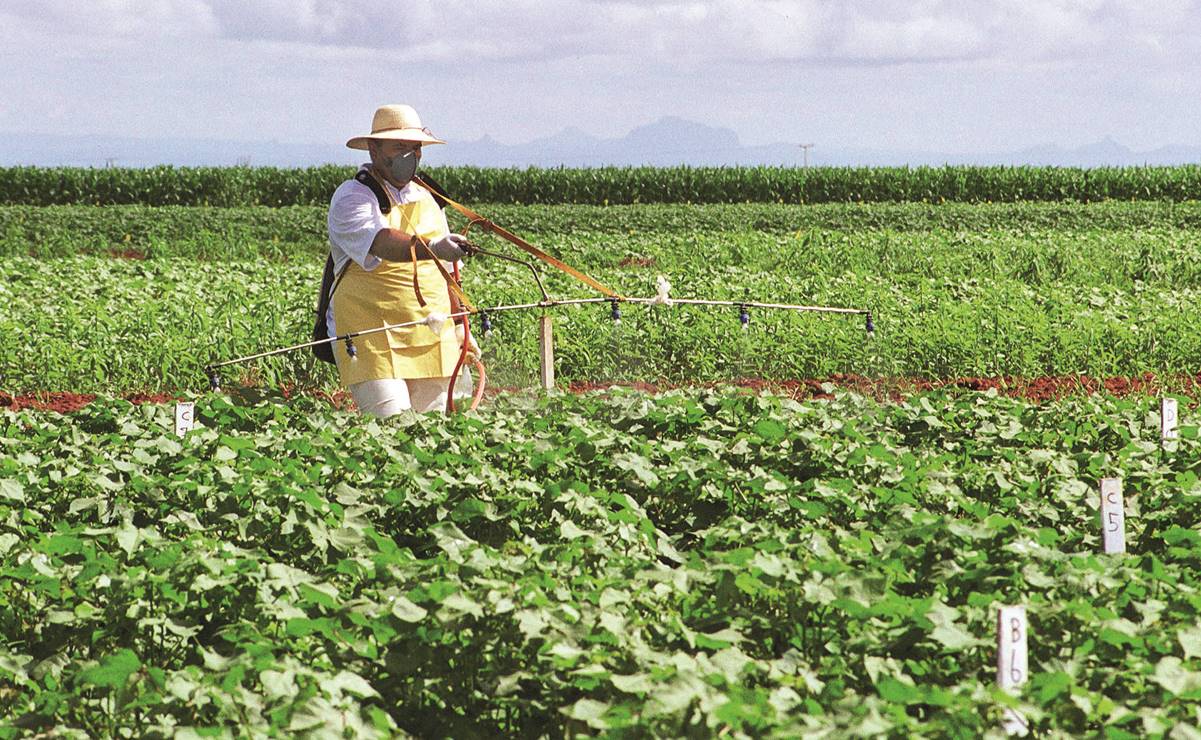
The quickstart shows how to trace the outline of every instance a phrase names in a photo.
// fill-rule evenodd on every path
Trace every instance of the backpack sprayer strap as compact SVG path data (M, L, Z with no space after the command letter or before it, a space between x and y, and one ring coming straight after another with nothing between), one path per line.
M480 215L463 205L456 202L443 192L439 192L439 197L469 220L469 226L477 224L488 231L510 242L540 260L588 285L608 297L621 298L615 291L589 276L539 249L528 242ZM420 178L414 176L413 181L434 192L432 188Z

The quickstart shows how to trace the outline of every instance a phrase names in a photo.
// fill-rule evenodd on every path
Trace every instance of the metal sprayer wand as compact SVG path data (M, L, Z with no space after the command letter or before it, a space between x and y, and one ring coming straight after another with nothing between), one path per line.
M209 377L211 389L217 390L220 386L216 370L222 367L247 362L254 360L339 341L345 341L347 345L347 352L353 359L357 352L353 344L353 339L362 336L390 330L420 325L429 325L429 318L421 320L383 325L382 326L308 342L240 357L206 365L205 370ZM450 320L470 315L471 311L462 311L444 316L444 320Z
M529 261L523 260L510 256L482 249L471 243L468 256L482 255L496 258L525 266L531 271L537 284L542 297L543 301L549 301L553 300L545 288L538 271L534 265Z
M481 314L486 335L491 326L490 314L513 311L543 309L564 306L609 303L612 308L612 319L620 321L619 303L672 306L677 304L686 305L723 306L740 308L739 319L744 329L749 323L748 309L755 308L760 309L859 315L865 316L865 328L868 333L874 333L872 310L851 308L727 300L669 298L666 293L667 288L662 285L660 295L649 298L614 296L568 299L553 299L546 290L536 267L530 262L470 245L468 255L478 254L497 258L526 266L533 274L542 297L540 301L533 303L513 304L459 311L442 317L443 321L461 318L476 313ZM205 367L212 391L220 388L217 370L224 367L340 341L345 342L347 353L352 359L356 357L356 349L353 343L353 338L385 331L432 323L427 319L390 324L240 357L210 364Z
M524 310L544 309L564 306L609 303L615 307L619 303L647 305L698 305L740 307L740 322L745 326L749 321L747 309L753 308L866 316L865 328L870 333L874 332L873 316L871 310L866 309L724 300L643 298L637 297L607 298L596 297L575 299L545 300L534 303L512 304L461 311L445 316L445 320L457 319L474 313L482 315L487 325L491 314ZM207 365L205 370L209 377L211 387L215 390L220 386L216 371L220 368L334 342L343 341L347 343L347 351L351 358L355 356L354 338L386 331L430 323L427 319L382 326L235 358Z

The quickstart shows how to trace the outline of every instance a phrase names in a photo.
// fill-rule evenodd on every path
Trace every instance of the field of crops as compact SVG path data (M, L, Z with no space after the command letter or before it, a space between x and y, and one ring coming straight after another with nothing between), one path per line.
M992 685L995 608L1023 602L1030 612L1032 678L1021 709L1043 729L1131 737L1196 722L1201 690L1201 535L1196 528L1201 458L1195 428L1186 427L1178 450L1163 452L1145 403L1086 398L1040 407L992 396L924 396L884 405L852 395L810 404L704 391L651 397L631 392L543 400L515 395L479 415L373 422L304 404L244 407L207 397L198 412L203 427L176 441L170 408L105 401L66 418L24 411L0 422L0 510L4 514L0 667L8 675L0 706L30 729L54 722L92 734L142 733L182 726L383 731L479 736L563 734L625 728L671 737L718 732L978 735L996 723L1003 701ZM1099 557L1095 483L1110 475L1125 477L1131 554Z
M1197 205L1107 204L980 206L753 206L493 207L485 212L628 295L653 295L659 274L671 280L673 296L863 307L874 312L876 335L867 336L862 318L753 312L748 330L741 332L736 310L627 307L621 326L611 325L608 306L564 309L559 313L558 374L563 380L701 382L752 376L779 379L850 374L917 377L1173 374L1194 371L1201 352L1201 324L1191 320L1201 289L1201 210ZM207 386L202 367L215 360L293 343L306 335L322 262L323 212L317 207L286 209L262 220L254 210L127 209L80 206L49 209L0 209L7 226L0 269L0 387L14 393L69 389L88 392L196 392ZM510 314L496 320L496 335L484 345L499 384L531 385L537 369L536 316ZM466 290L480 306L537 300L536 286L523 267L481 258L466 270ZM247 381L328 387L333 377L307 357L294 355L250 367ZM549 273L546 284L557 297L587 295L587 287Z
M283 170L0 171L0 386L0 737L311 734L319 736L977 736L999 729L1004 710L1016 707L1039 735L1201 737L1201 391L1201 206L1188 195L1197 170L1053 171L1041 170L817 171L837 202L874 192L883 203L775 204L783 172L743 170L720 175L762 185L763 203L685 204L696 171L601 171L593 185L573 171L438 173L470 194L511 187L516 201L581 200L558 205L471 204L480 211L628 295L652 296L662 275L676 296L871 308L876 332L867 334L862 317L754 311L745 330L735 308L625 306L618 325L603 304L555 312L559 387L649 383L678 390L537 393L536 313L498 315L483 346L494 392L476 413L370 420L328 403L337 379L305 353L227 369L222 394L207 393L206 363L306 339L325 245L323 196L344 172L309 173L301 203L248 198L296 175ZM1000 605L1025 605L1029 620L1029 678L1013 695L996 688L996 619ZM480 257L467 266L465 290L480 307L537 299L525 268ZM1128 553L1102 556L1098 485L1108 477L1122 480ZM1158 397L1179 400L1180 440L1161 444ZM177 438L172 405L148 399L194 399L199 427ZM38 407L53 393L97 394L96 400L66 415ZM962 201L1047 200L1053 202L940 203L936 185L959 184ZM588 288L546 273L556 297L584 296ZM800 400L735 387L807 388ZM1132 185L1142 193L1093 203ZM1054 394L1030 390L1051 374Z
M1112 167L1106 168L945 166L908 168L828 167L649 167L486 169L471 167L433 167L428 174L462 202L534 204L735 203L971 202L1092 202L1108 200L1174 202L1195 201L1201 185L1201 165L1166 167ZM50 169L31 167L0 168L0 204L41 206L61 204L121 205L263 206L324 205L339 183L353 175L354 167L327 166L302 169L234 168Z

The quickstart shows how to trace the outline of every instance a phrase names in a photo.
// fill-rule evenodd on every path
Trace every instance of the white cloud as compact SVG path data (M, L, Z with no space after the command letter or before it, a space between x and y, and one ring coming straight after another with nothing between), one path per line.
M85 3L59 3L42 0L7 0L5 12L14 20L57 36L79 35L96 37L145 38L170 37L183 34L207 34L215 31L214 19L207 0L91 0Z
M551 3L534 0L416 0L400 3L327 0L98 0L84 4L49 4L41 0L10 0L6 12L55 35L83 35L137 42L182 35L248 41L266 40L331 47L367 47L427 62L553 59L596 56L691 66L708 61L815 61L829 64L924 62L954 59L1030 59L1097 53L1114 44L1127 44L1132 36L1148 49L1172 49L1173 39L1201 29L1194 1L1172 0L1150 4L1135 0L990 0L979 2L939 0L841 2L837 0L647 0L563 0Z
M923 146L989 147L995 141L1080 141L1112 133L1134 143L1144 131L1148 142L1198 140L1191 100L1201 93L1201 10L1190 0L851 0L505 0L407 0L403 3L317 0L111 0L69 5L61 0L0 0L0 130L324 141L340 141L369 122L372 109L382 102L413 102L439 135L458 142L488 133L505 142L525 141L572 125L599 136L616 136L666 114L735 128L745 142L832 140Z

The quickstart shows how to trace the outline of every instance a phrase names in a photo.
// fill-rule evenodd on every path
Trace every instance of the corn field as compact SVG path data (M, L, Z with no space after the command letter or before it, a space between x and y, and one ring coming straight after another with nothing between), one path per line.
M1193 201L1201 195L1201 165L1170 167L1124 167L1102 168L945 166L912 168L826 167L805 169L777 167L613 167L584 169L443 167L429 168L428 175L462 201L523 204L741 203L746 202L800 204L823 203L953 202L976 203L998 202ZM338 184L353 174L352 167L329 165L294 169L260 167L48 168L26 167L0 168L0 205L98 205L277 206L325 204Z

